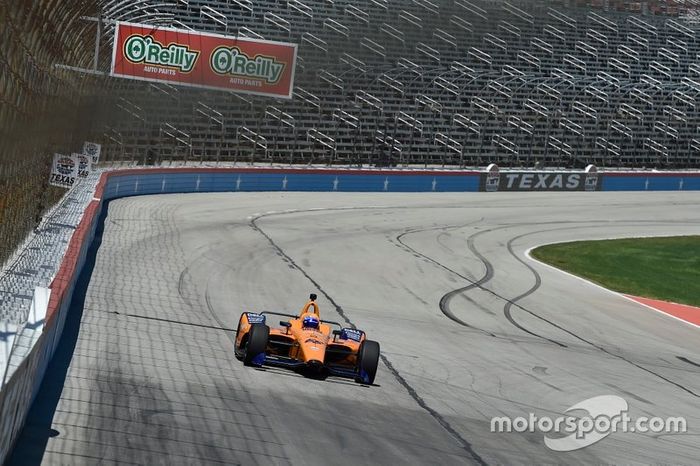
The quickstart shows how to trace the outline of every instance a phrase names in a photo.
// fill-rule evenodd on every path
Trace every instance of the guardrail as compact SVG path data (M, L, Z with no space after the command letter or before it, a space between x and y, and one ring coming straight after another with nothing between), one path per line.
M0 318L0 363L8 359L7 370L0 364L0 376L4 376L0 396L0 465L4 462L19 434L34 397L40 387L44 372L58 344L71 303L73 291L95 233L100 215L109 200L127 196L166 193L259 191L417 192L472 192L497 189L534 191L557 190L570 186L571 190L700 190L700 172L670 173L644 172L598 172L596 183L586 183L584 172L541 172L499 171L504 181L496 180L491 172L448 170L350 169L253 167L204 168L180 167L176 168L140 168L118 169L92 175L73 188L16 256L16 261L0 276L0 290L12 284L12 293L21 296L10 303L25 320L21 322ZM29 273L27 267L42 267L41 272ZM26 301L31 294L34 307L30 308ZM47 253L55 263L45 263ZM41 291L50 280L50 290Z

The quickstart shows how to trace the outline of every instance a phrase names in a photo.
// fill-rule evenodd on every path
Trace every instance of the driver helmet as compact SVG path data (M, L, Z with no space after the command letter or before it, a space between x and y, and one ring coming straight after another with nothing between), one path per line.
M312 316L307 316L303 318L302 325L303 328L309 328L318 329L319 327L319 321L316 317Z

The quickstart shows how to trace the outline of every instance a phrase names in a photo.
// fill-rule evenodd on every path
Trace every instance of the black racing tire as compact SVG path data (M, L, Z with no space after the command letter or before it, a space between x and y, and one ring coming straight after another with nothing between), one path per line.
M254 357L265 351L267 347L270 328L266 325L261 323L259 324L252 324L248 334L243 361L245 365L253 365L253 361Z
M240 347L236 345L234 338L234 354L238 360L242 360L244 355L245 345L245 339L242 340ZM236 340L239 335L240 335L243 316L242 314L239 320L238 325L236 331L235 336Z
M374 382L379 363L380 347L379 342L368 340L364 340L361 344L358 352L357 363L357 373L356 382L360 383L372 385ZM367 376L367 380L364 380L360 375L363 371Z

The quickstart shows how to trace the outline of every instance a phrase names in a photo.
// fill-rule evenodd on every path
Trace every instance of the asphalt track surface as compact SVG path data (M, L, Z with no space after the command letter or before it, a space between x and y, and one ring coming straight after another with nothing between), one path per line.
M700 193L454 194L233 193L135 197L112 202L80 283L62 346L51 367L10 464L467 464L698 463L700 459L700 332L693 327L526 258L526 250L536 245L567 240L636 236L700 234ZM342 379L312 380L284 370L246 368L232 356L232 331L242 310L298 311L311 291L318 293L323 318L355 324L381 343L382 358L375 386L367 387ZM577 402L597 395L618 395L628 401L630 416L685 416L690 432L679 435L615 433L595 444L573 452L554 452L545 447L542 433L490 433L492 416L559 416Z

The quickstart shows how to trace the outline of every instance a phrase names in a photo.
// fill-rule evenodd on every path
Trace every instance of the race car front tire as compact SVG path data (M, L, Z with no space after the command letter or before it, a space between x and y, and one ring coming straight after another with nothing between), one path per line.
M380 346L378 342L370 340L364 340L361 344L358 352L357 365L357 373L356 382L371 385L374 383L379 361L380 350Z
M239 319L239 320L236 332L236 340L234 340L234 354L238 360L243 360L245 352L245 339L242 339L240 345L237 345L238 338L241 334L241 330L242 322L244 315L243 313Z
M260 365L255 363L255 360L260 354L264 354L267 347L270 328L266 325L261 323L259 324L252 324L248 334L245 351L245 354L243 360L245 365Z

